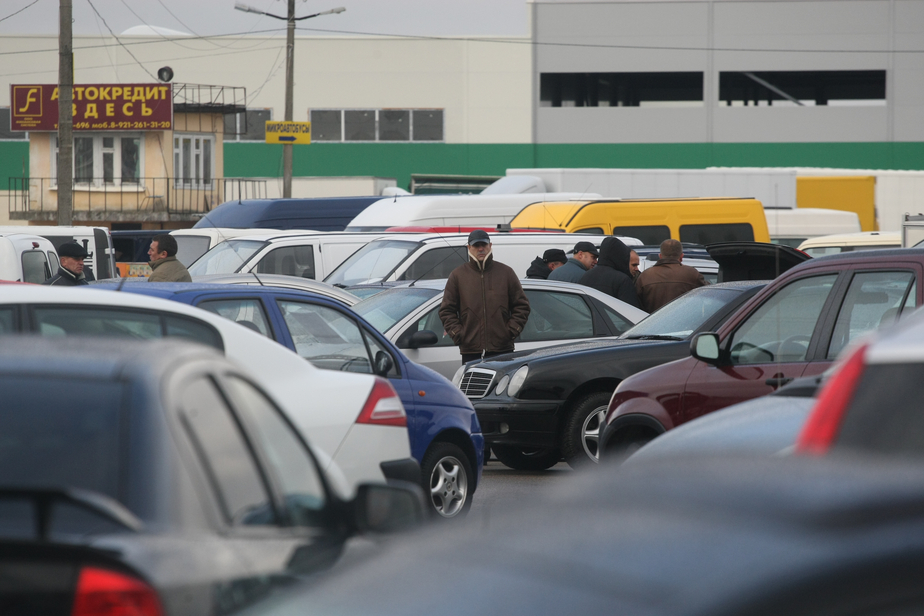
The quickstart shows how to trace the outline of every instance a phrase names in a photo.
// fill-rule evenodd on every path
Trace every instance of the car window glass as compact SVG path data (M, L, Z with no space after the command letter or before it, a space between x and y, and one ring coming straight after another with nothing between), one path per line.
M365 246L357 251L336 268L324 281L332 284L346 286L368 282L377 282L385 278L402 262L422 244L414 241L386 240L371 241Z
M182 338L193 341L213 347L220 351L224 350L223 342L221 336L213 327L208 324L189 318L172 315L165 315L166 331L168 336Z
M397 323L406 317L423 304L441 292L435 289L419 288L405 288L386 291L378 293L359 302L353 306L352 310L358 314L382 333L386 332Z
M428 349L431 346L440 347L455 346L455 344L445 330L439 315L439 306L437 306L416 322L405 335L402 335L402 341L414 332L423 331L433 331L437 336L438 342L434 345L428 345Z
M219 393L214 383L209 378L201 377L185 386L180 398L183 418L202 462L215 486L218 499L228 522L235 525L271 525L276 523L274 511L269 501L267 491L248 447L224 399Z
M281 247L271 251L261 259L257 267L257 273L276 274L294 276L312 279L316 279L315 272L314 247L309 245Z
M50 260L50 271L52 275L56 274L59 268L60 264L56 254L54 253L47 253Z
M237 377L229 377L226 382L234 404L242 416L246 416L253 427L257 441L278 482L284 501L284 506L292 523L302 526L316 526L323 522L322 516L327 499L318 469L304 445L287 422L282 418L276 405L251 384Z
M173 235L177 242L178 248L176 255L177 259L188 268L200 257L208 251L210 246L211 241L208 236L184 235Z
M754 241L754 234L752 226L747 223L728 223L720 224L681 225L679 231L681 242L705 245L724 242L746 241L750 242Z
M355 321L337 310L323 306L288 300L279 300L278 303L298 354L319 368L355 372L372 373L370 358L359 327Z
M226 318L270 338L271 336L267 317L261 301L253 298L240 298L236 299L219 299L202 301L197 306Z
M579 294L526 290L530 305L529 317L518 339L523 342L586 338L593 337L593 320L590 308Z
M833 287L837 274L831 274L797 280L783 287L750 315L731 337L730 348L732 364L780 363L805 361L808 346L825 303Z
M398 280L427 280L448 278L449 274L457 267L465 263L468 259L467 246L459 246L455 247L440 247L422 253L400 276Z
M668 336L685 337L691 334L720 309L727 305L741 294L736 290L705 287L693 290L679 297L647 317L624 334L624 338L635 338L647 336Z
M39 250L27 251L22 253L23 282L34 283L39 284L50 278L51 274L49 266L44 252Z
M609 306L601 303L604 309L604 313L609 321L611 327L615 333L622 334L635 325L625 317Z
M400 373L398 369L398 365L394 356L387 348L380 344L374 335L363 327L363 334L367 343L369 350L374 361L380 351L391 357L392 363L392 367L385 376L392 378L400 377Z
M599 227L589 227L587 228L579 229L574 232L580 233L596 235L603 235L605 234L603 229Z
M917 281L913 282L902 308L903 313L909 312L916 307L916 282Z
M263 246L265 242L254 240L226 240L216 245L192 264L188 269L191 276L214 274L227 274L236 272Z
M0 334L7 334L15 332L14 325L14 313L12 307L5 307L7 308L0 307Z
M854 275L839 311L826 357L830 359L836 358L843 348L858 336L878 327L892 324L897 318L909 287L914 281L914 273L906 271L884 272L863 272Z
M35 307L33 313L36 325L41 335L50 336L80 335L126 337L141 339L162 338L162 328L160 316L156 314L99 306L86 307Z
M614 236L638 238L643 244L655 246L660 244L663 240L671 238L670 228L665 225L653 225L649 226L614 226L612 232Z

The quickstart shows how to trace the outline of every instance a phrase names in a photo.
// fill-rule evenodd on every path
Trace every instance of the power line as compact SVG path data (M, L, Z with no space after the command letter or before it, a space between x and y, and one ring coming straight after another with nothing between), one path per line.
M156 77L139 61L125 45L124 46L112 30L104 18L102 17L93 4L92 0L87 0L87 1L91 8L103 23L113 37L126 51L135 61L154 81L158 81Z
M33 0L33 2L18 10L6 16L7 17L0 18L0 23L24 11L38 2L40 0Z

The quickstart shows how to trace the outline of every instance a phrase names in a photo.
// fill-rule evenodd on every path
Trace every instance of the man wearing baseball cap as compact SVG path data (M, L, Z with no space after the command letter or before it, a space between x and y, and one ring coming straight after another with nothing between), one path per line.
M585 273L595 266L599 257L599 253L594 244L588 241L578 241L571 252L574 255L563 266L556 269L549 275L548 280L552 280L575 283L578 283Z
M568 260L564 251L560 249L554 248L545 251L542 257L537 257L532 262L526 273L526 279L548 279L551 272L565 264Z
M58 255L60 264L57 273L51 278L47 280L42 284L53 286L70 286L89 285L83 272L84 268L84 261L89 255L83 246L73 241L61 245L56 251Z
M529 302L515 273L510 267L495 261L491 252L492 245L488 234L482 230L474 230L469 235L467 245L469 260L452 271L447 281L439 313L446 332L460 349L463 363L514 351L514 341L519 335L526 323L530 312Z

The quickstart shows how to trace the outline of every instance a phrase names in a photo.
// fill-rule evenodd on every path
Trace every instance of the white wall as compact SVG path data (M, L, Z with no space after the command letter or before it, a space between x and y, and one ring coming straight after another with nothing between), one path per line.
M385 187L396 187L396 179L388 178L364 177L292 177L292 198L299 198L342 197L351 196L370 196L381 195ZM282 198L282 178L248 178L246 179L265 180L267 192L266 197L271 199Z

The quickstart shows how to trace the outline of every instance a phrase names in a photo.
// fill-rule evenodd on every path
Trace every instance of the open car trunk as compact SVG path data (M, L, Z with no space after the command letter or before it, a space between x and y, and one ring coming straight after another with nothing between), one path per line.
M750 280L771 280L795 266L811 258L808 254L788 246L775 244L752 242L728 242L708 245L706 249L710 255L719 265L718 282L726 282Z

